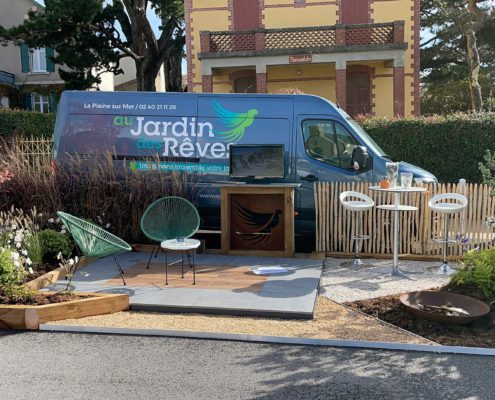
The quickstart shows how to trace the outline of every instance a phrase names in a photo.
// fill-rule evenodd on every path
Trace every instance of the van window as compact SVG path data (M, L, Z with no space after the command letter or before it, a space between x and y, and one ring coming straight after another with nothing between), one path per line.
M340 167L348 169L352 169L352 156L354 149L359 145L356 141L344 128L340 123L334 122L340 160Z
M352 169L352 154L354 149L358 144L354 138L344 129L342 125L333 121L311 120L303 122L303 138L306 151L309 156L320 161L339 167L348 169Z

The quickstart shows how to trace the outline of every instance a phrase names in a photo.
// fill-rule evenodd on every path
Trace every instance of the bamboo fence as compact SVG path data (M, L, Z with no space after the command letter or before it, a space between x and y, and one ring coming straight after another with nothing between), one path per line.
M14 143L16 156L18 160L22 161L32 168L44 168L51 163L52 146L53 142L52 138L40 137L42 138L16 138Z
M428 184L426 193L410 193L401 195L401 203L417 207L417 211L400 212L399 216L400 222L400 239L399 250L400 254L413 254L425 256L441 255L442 247L432 240L444 237L444 216L431 211L427 202L436 194L455 192L465 194L468 200L468 205L464 211L450 216L449 237L460 239L458 244L451 247L449 251L451 256L461 256L465 251L475 248L487 248L493 244L494 234L492 228L486 226L486 218L495 215L495 200L490 194L490 188L485 184ZM353 252L354 241L350 238L354 232L358 213L349 212L342 207L339 200L339 193L351 190L366 194L374 200L375 204L393 204L393 194L368 190L368 187L376 184L361 182L356 183L340 182L321 182L315 184L316 228L316 251L334 254L339 253L345 254ZM369 235L370 239L363 242L361 251L367 255L391 254L393 245L392 212L381 210L375 207L362 216L361 234Z

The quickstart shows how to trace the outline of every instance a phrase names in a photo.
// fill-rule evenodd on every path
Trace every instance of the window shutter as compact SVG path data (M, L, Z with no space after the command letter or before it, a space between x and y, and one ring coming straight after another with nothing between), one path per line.
M31 111L32 109L32 102L31 93L24 93L23 96L23 109Z
M20 47L21 55L21 60L22 72L27 73L25 72L30 72L29 52L29 47L24 43L22 43Z
M49 112L55 112L57 107L57 96L55 92L50 92L49 97Z
M46 47L45 50L46 63L46 67L48 72L54 72L55 70L55 65L52 59L52 58L54 55L54 51L52 48Z
M260 9L259 4L259 0L233 0L233 20L234 30L251 30L259 28Z

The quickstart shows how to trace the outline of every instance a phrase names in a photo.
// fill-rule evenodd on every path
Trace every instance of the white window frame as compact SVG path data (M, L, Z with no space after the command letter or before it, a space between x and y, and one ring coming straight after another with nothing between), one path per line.
M43 113L48 113L49 111L49 96L37 94L38 93L32 93L31 96L31 106L33 111L37 111Z
M31 72L47 72L46 50L45 46L40 48L30 49L30 68Z

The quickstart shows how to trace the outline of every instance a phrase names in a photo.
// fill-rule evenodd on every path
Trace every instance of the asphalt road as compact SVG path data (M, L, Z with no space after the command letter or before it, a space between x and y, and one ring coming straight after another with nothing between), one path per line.
M364 399L368 400L411 399L495 399L495 359L491 357L454 355L435 355L422 353L260 344L199 340L122 336L32 332L0 331L0 399L16 400L31 399L55 400L60 399L182 399Z

